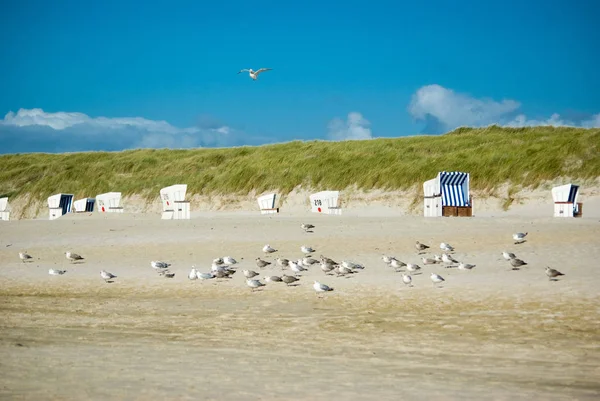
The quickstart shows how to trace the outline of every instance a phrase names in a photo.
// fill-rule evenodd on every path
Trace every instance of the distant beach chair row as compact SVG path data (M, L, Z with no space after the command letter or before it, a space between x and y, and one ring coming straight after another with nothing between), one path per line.
M49 219L54 220L70 212L81 213L95 211L105 213L123 213L123 207L120 206L121 196L121 192L110 192L108 193L100 194L93 198L84 198L73 202L74 195L61 193L50 196L47 200L49 211Z
M474 215L473 208L473 199L469 192L470 174L463 172L446 172L444 171L437 174L436 178L427 181L423 184L424 200L424 217L452 216L461 217L470 217ZM555 187L551 190L554 203L554 217L582 217L583 203L578 203L579 185L567 184L561 186Z
M342 209L339 205L339 191L322 191L311 195L310 194L309 199L311 207L311 212L324 214L341 215ZM271 193L258 197L258 203L261 214L270 214L279 213L280 209L274 205L276 205L276 199L277 195L275 193Z
M461 172L450 172L442 171L434 178L423 183L424 205L424 217L470 217L474 216L473 201L469 191L470 177L469 173ZM121 192L110 192L98 195L94 198L83 198L73 202L73 195L60 193L48 197L49 219L54 220L69 212L82 213L88 212L115 213L123 213L124 209L120 206L121 198ZM190 201L186 200L187 184L177 184L160 189L160 196L162 203L162 210L161 219L167 220L190 219ZM555 217L582 217L583 204L578 201L579 185L567 184L552 188L552 193ZM311 212L319 214L342 215L342 209L339 203L340 191L322 191L309 196ZM276 207L277 193L270 193L257 197L260 214L275 214L280 212L280 208ZM2 197L0 201L0 220L6 221L10 219L10 210L7 197Z

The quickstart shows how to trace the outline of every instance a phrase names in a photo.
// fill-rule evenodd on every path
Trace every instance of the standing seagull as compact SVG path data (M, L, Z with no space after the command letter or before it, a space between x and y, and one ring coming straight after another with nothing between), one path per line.
M256 264L258 268L263 268L271 264L271 262L269 262L265 261L260 258L256 258Z
M522 233L521 232L513 234L513 239L515 242L515 244L519 244L526 241L525 238L527 236L528 232Z
M282 281L288 286L293 283L299 280L299 278L293 276L285 275L285 274L281 276Z
M81 256L72 252L68 251L69 252L65 252L66 258L71 262L76 261L83 260L85 259Z
M565 275L557 270L556 270L549 267L546 267L546 274L549 278L550 281L556 281L556 277L560 276L564 276Z
M311 230L315 228L315 226L311 224L309 224L303 223L302 225L301 223L301 228L306 232L312 232Z
M167 269L171 264L165 262L159 261L151 261L151 267L157 270L163 269Z
M260 68L259 70L255 71L252 70L254 69L243 69L238 72L238 74L242 73L243 72L249 72L249 76L254 80L256 81L258 79L258 75L263 72L268 71L273 69L269 68Z
M445 250L443 251L449 252L454 251L454 246L453 248L450 244L442 242L440 245L440 249Z
M433 273L432 272L430 278L434 286L437 284L439 284L445 281L445 279L441 276L437 274Z
M100 274L102 279L103 279L108 283L112 282L112 279L118 277L111 273L104 270L101 270Z
M402 274L402 279L404 284L410 287L412 286L412 277L410 275L406 274Z
M250 279L260 274L256 272L251 270L244 270L242 271L244 275L247 279Z
M300 247L302 253L309 255L315 252L315 251L312 247L304 245Z
M259 280L253 279L247 279L246 282L248 287L250 287L252 292L254 292L254 290L263 286L265 286L265 284L260 282Z
M520 259L516 258L510 260L510 264L512 265L512 270L519 270L520 267L523 266L527 265L527 263Z
M461 270L470 270L477 266L476 265L464 263L465 262L461 262L460 264L459 262L458 269Z
M23 263L25 263L26 260L32 259L32 256L27 253L23 252L19 252L19 256Z
M317 294L324 292L326 292L333 291L334 289L328 286L317 281L314 281L313 287Z
M277 250L272 247L268 244L266 244L263 248L263 253L264 251L265 255L271 253L277 252Z
M426 245L421 243L418 241L416 241L415 248L417 249L418 253L420 253L425 250L429 248L431 248L430 247Z
M236 264L237 264L237 262L233 257L229 256L224 256L226 257L223 257L224 264L230 266Z

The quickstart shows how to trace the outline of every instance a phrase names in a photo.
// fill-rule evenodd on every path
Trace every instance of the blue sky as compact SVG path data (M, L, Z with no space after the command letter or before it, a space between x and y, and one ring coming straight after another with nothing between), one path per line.
M35 151L114 150L139 147L179 147L252 145L302 139L356 139L442 133L459 126L512 125L557 125L600 126L600 53L595 16L600 15L599 1L431 1L259 2L151 1L138 2L24 1L5 3L0 18L0 36L3 46L0 62L0 136L4 144L0 153ZM254 81L246 74L236 74L241 68L273 68Z

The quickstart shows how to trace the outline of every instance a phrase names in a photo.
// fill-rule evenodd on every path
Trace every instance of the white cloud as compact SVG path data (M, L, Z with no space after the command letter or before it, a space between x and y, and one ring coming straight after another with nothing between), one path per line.
M150 132L159 132L172 134L181 133L193 133L201 131L196 127L180 129L175 127L164 121L158 121L145 119L140 117L118 118L110 118L104 117L92 118L83 113L75 112L60 112L52 113L44 112L42 109L36 108L34 109L19 109L16 114L11 111L6 114L4 120L0 120L2 124L19 126L19 127L35 125L42 126L48 126L56 130L61 130L81 124L86 124L98 127L110 129L119 129L125 127L131 127L141 129Z
M243 133L221 124L213 127L198 127L178 128L165 121L158 121L137 117L115 118L101 117L93 118L80 112L62 112L50 113L37 109L19 109L17 113L9 112L0 121L0 134L14 151L67 151L90 150L116 150L147 147L156 148L166 147L175 148L186 148L208 146L230 146L237 145L246 138Z
M361 113L357 112L349 112L346 122L339 118L333 118L328 125L328 138L335 140L356 140L371 139L372 137L371 129L369 128L370 122L363 117Z
M590 119L586 120L584 120L581 124L582 127L589 128L600 128L600 113L593 115Z
M418 120L422 120L431 123L432 118L435 124L430 124L436 128L429 128L445 132L462 126L479 127L495 124L503 126L519 127L544 125L561 126L600 127L600 114L594 115L589 119L578 123L561 118L559 114L553 114L547 119L530 119L524 114L515 115L519 110L521 105L518 101L507 99L500 101L496 101L492 99L478 99L465 94L457 93L450 89L445 88L439 85L428 85L422 87L413 95L408 109L411 115Z
M505 100L498 102L491 99L477 99L464 94L457 93L450 89L445 88L439 85L428 85L420 88L413 96L409 108L410 114L417 119L424 120L428 117L432 117L448 129L453 129L462 126L476 126L487 125L495 123L504 116L515 111L520 107L519 103L513 100Z

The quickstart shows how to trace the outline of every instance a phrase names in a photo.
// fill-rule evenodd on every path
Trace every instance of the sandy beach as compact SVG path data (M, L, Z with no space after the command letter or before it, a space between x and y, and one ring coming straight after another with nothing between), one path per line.
M526 213L485 213L473 218L427 218L373 211L324 216L301 212L261 215L256 212L196 212L189 221L161 221L156 214L68 214L57 220L19 220L0 223L0 308L2 312L0 346L0 398L22 400L165 400L433 400L591 400L600 398L600 296L597 266L600 259L600 221L586 205L587 216L579 219L561 219ZM259 256L273 262L276 257L301 258L300 245L309 245L334 261L350 260L365 265L365 269L349 277L326 276L316 264L303 274L296 287L272 282L254 293L247 287L241 269L252 269L264 276L283 273L279 267L258 269L253 261ZM187 275L192 265L208 272L213 258L229 255L237 259L237 273L229 280L189 281ZM441 254L440 241L453 244L455 259L477 265L471 272L422 263L420 257ZM413 288L402 284L401 274L381 261L382 253L422 266L422 274L413 274ZM150 266L151 259L172 262L173 279L162 278ZM502 257L502 251L511 251L529 264L516 272ZM311 285L317 279L335 289L318 299ZM548 265L566 274L557 281L549 281L543 270ZM70 263L63 254L68 250L85 256L83 263ZM115 282L107 285L99 276L101 268L116 274ZM516 246L511 237L513 232L528 232L527 242ZM439 288L428 279L432 271L447 279ZM418 256L414 245L416 239L432 248ZM25 250L33 256L33 262L21 263L17 252ZM261 249L267 242L279 251L264 258ZM314 233L306 233L299 227L304 221L316 225ZM63 276L49 276L48 268L67 269Z

